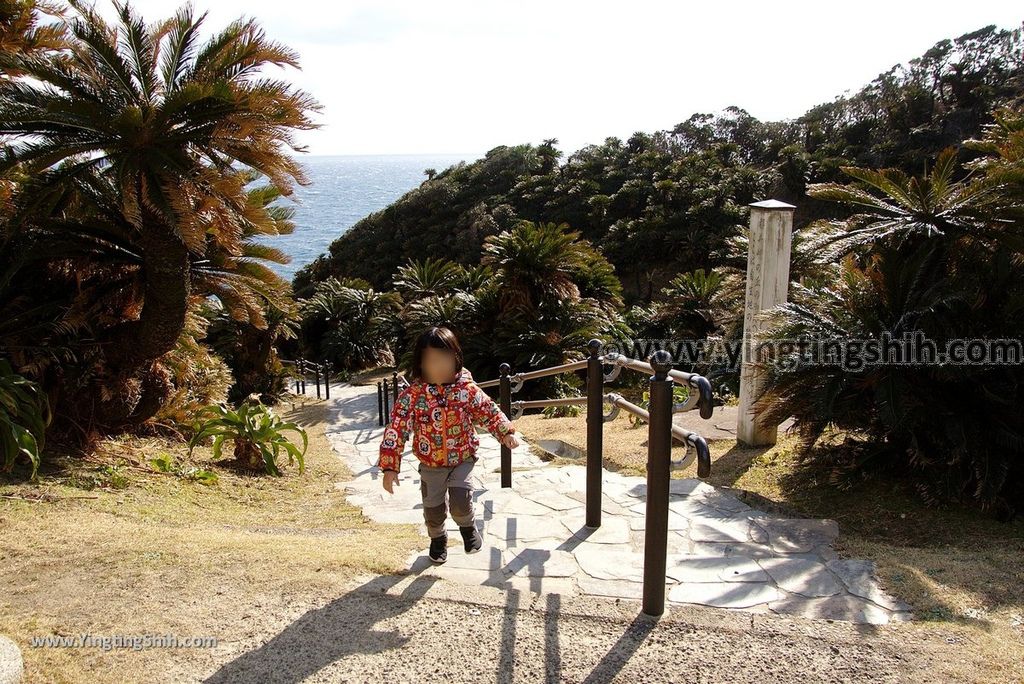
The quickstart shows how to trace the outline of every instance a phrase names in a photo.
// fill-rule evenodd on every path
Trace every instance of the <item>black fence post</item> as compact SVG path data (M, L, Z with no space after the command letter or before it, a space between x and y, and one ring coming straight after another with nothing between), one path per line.
M649 362L656 373L650 378L649 393L649 421L646 507L642 613L652 617L658 617L664 613L668 523L673 387L673 381L667 376L671 366L671 356L666 350L658 350L651 357Z
M388 381L385 377L383 381L384 409L384 419L385 423L389 423L391 410L390 405L390 394Z
M511 369L509 363L502 363L499 368L500 377L499 382L499 408L505 413L506 417L510 417L511 411L511 391L509 374ZM511 449L502 443L500 452L501 488L508 488L512 486L511 477Z
M323 364L324 384L325 390L325 397L328 401L330 398L330 377L331 365L329 361L325 361Z
M385 416L383 404L384 398L384 393L382 381L378 381L377 386L378 409L379 425L382 426L385 424L384 416Z
M393 403L397 404L398 397L399 391L398 387L399 385L398 380L398 376L397 371L393 371L392 376L392 383Z
M299 373L300 380L301 392L304 396L306 393L306 387L305 376L306 368L304 359L300 357L297 362Z
M587 406L586 423L587 427L586 442L586 527L597 528L601 523L603 432L603 383L604 379L601 359L599 354L601 347L601 341L595 338L590 340L588 344L589 355L587 369Z
M316 389L316 395L317 399L321 399L321 390L320 386L321 372L321 368L320 364L313 364Z

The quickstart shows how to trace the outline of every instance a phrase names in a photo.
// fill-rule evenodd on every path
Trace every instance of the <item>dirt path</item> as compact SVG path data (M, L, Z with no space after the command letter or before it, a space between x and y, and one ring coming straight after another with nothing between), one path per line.
M263 644L241 650L202 681L214 684L241 682L712 682L839 682L954 681L937 666L947 654L923 634L839 623L785 619L774 616L675 606L657 622L637 614L636 603L464 586L443 578L412 575L370 578L328 602L283 622ZM187 680L193 671L170 672L171 680ZM264 615L263 628L272 626Z

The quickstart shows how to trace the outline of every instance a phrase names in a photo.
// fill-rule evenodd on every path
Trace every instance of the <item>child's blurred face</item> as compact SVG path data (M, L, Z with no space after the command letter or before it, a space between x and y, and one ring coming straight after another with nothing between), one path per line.
M425 382L435 384L453 381L455 373L456 360L454 352L450 350L431 347L426 347L421 358L421 367Z

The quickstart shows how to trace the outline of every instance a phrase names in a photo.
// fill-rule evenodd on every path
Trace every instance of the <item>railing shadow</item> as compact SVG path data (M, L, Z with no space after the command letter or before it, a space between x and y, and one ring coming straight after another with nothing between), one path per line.
M399 615L420 599L439 578L419 574L398 596L386 594L387 590L404 579L404 575L388 575L375 578L321 608L310 611L291 624L265 644L234 659L203 681L207 684L270 682L285 684L304 681L335 661L356 654L372 654L403 647L410 639L395 630L378 631L373 629L374 624ZM367 611L367 600L374 601L374 610Z

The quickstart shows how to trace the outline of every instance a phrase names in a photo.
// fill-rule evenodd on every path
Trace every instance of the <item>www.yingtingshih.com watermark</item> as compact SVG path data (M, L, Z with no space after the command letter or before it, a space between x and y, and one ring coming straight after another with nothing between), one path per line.
M617 354L646 361L655 351L664 350L670 354L673 364L698 365L732 369L738 369L742 362L773 364L790 370L802 366L832 366L855 372L870 366L894 365L909 366L1018 365L1024 363L1024 341L1015 338L975 339L960 338L941 340L930 339L921 332L909 332L898 338L886 333L876 338L815 338L777 339L749 338L745 340L729 340L718 337L694 340L662 339L622 339L606 342L600 352L606 356Z
M212 636L182 636L174 634L141 634L137 635L123 634L108 635L81 634L77 635L47 635L30 637L29 644L32 648L98 648L105 651L120 649L141 650L155 648L212 648L217 646L217 638Z

